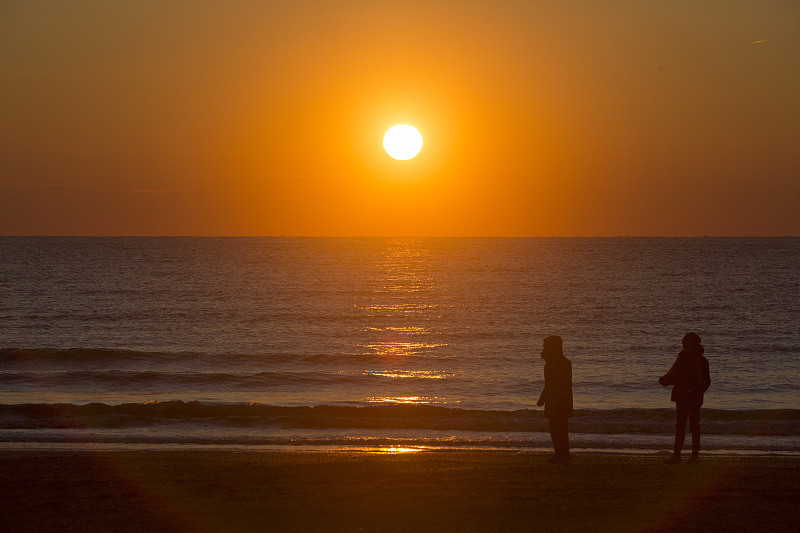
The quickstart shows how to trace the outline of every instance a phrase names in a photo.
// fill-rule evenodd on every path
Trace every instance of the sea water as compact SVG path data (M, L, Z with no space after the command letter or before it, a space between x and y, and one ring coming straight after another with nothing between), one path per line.
M68 443L241 445L404 445L534 448L549 446L546 423L536 403L543 384L541 340L552 333L563 337L565 355L572 361L575 415L570 423L574 448L659 450L669 448L674 414L668 391L657 384L674 360L686 331L701 335L713 378L702 413L705 449L800 453L800 238L106 238L0 237L0 441L7 443Z

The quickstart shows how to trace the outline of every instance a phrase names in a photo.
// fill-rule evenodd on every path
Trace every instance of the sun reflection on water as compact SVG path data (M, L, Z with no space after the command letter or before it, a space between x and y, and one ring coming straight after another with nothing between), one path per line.
M400 341L375 341L377 342L363 343L359 345L362 353L375 355L381 357L387 358L396 357L409 357L422 355L437 348L447 346L447 343L414 342Z
M454 376L454 374L435 370L411 370L407 371L399 370L384 370L382 371L365 371L363 375L368 376L372 376L392 378L407 378L430 379L446 379Z
M426 450L428 448L422 446L416 447L389 446L391 447L380 447L372 451L375 453L392 454L401 454L416 453L421 452Z
M397 396L393 397L387 396L376 396L367 398L368 403L389 404L407 404L411 405L424 404L438 404L445 403L443 398L436 397L416 396Z
M408 240L394 240L386 243L375 256L362 282L367 291L359 294L355 307L360 315L360 338L355 348L356 353L370 360L370 368L363 370L362 375L371 378L382 379L387 388L384 395L364 399L371 404L445 404L447 399L428 396L436 380L446 380L456 376L452 368L440 366L445 359L451 359L448 332L440 329L443 315L448 312L449 300L444 297L432 269L430 248L420 241Z
M365 327L363 331L368 332L374 331L383 332L389 332L403 334L414 335L435 334L435 330L431 327L411 326L387 326L385 327Z

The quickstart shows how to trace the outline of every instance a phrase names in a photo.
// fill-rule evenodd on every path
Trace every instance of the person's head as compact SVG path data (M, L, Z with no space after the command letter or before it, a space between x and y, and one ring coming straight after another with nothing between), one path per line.
M555 356L563 356L562 341L562 337L555 335L551 335L553 336L549 336L543 340L543 350L541 353L541 358L546 360L548 357Z
M693 332L689 332L683 337L682 342L684 349L688 351L693 351L698 350L701 346L701 340L700 336Z

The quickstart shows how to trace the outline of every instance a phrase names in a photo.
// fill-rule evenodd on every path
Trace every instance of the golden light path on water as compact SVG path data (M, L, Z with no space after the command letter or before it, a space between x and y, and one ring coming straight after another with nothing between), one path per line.
M413 396L399 397L385 397L377 396L368 398L369 403L377 403L384 404L388 403L393 404L410 404L423 405L431 403L442 399L434 397Z
M391 447L380 448L373 450L369 450L374 453L395 454L401 454L416 453L424 451L429 448L423 447L404 447L395 446Z
M424 354L425 352L434 348L447 346L447 344L441 343L419 342L397 341L376 342L361 344L360 348L379 356L390 357L394 357L398 356L405 357Z
M364 356L375 357L388 367L380 370L365 370L362 375L399 380L414 379L442 380L454 377L455 373L432 369L405 369L401 367L416 359L421 359L434 354L438 357L446 356L447 342L438 342L439 331L429 323L435 323L442 310L433 295L437 288L435 279L427 272L429 265L423 249L413 243L400 239L377 253L369 271L371 275L366 281L371 298L358 306L370 323L361 331L369 340L358 345L357 352ZM364 399L370 403L412 404L447 403L444 398L411 394L399 396L375 396Z
M453 373L449 373L437 371L421 370L416 370L404 371L397 370L393 371L365 371L362 375L371 376L376 376L394 378L407 378L430 379L445 379L454 375Z

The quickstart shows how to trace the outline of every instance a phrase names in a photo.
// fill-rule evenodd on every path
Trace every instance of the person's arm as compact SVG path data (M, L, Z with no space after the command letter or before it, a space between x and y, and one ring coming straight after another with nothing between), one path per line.
M544 378L544 386L541 393L538 401L536 406L542 406L546 404L548 393L548 389L547 384L552 381L551 370L551 366L546 363L543 370Z
M702 394L706 392L710 386L711 382L709 364L707 359L703 358L702 360L703 364L702 369L702 381L701 386Z
M677 360L675 362L667 373L659 379L659 383L664 386L674 385L676 381L677 371Z

